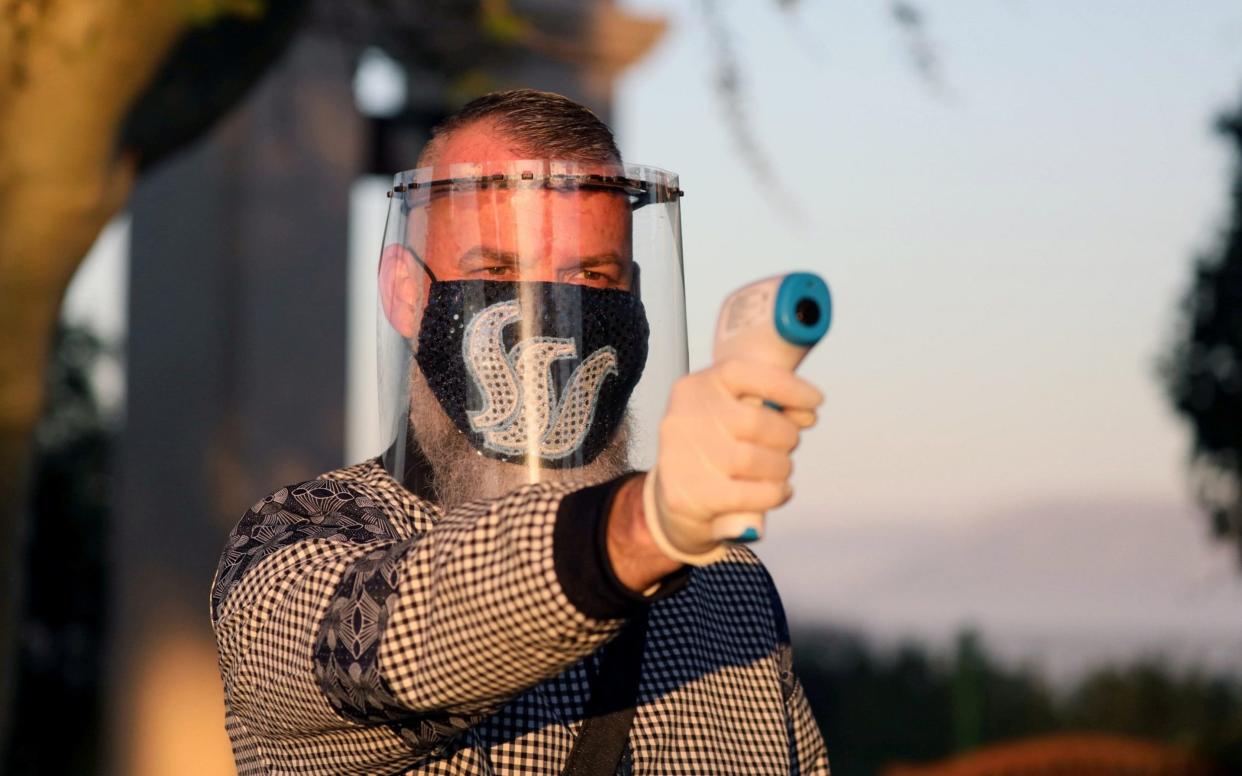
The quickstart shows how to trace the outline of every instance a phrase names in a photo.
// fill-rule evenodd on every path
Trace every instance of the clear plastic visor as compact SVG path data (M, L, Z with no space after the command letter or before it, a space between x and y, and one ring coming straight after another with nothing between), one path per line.
M687 370L679 208L681 194L676 176L655 168L542 160L442 166L406 171L395 176L378 276L381 422L389 444L384 459L392 474L418 494L452 506L463 501L498 496L518 485L552 479L599 481L652 464L655 430L673 381Z

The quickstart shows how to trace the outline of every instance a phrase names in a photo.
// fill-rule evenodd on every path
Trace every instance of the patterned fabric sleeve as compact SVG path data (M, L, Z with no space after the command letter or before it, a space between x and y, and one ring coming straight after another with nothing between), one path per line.
M576 568L596 566L595 543L575 527L599 525L611 500L611 488L603 485L607 498L579 509L572 508L571 486L543 484L523 487L501 499L466 505L444 516L430 535L415 543L402 560L400 574L419 583L405 585L390 608L391 617L377 656L380 670L395 699L404 707L422 710L448 709L477 714L489 712L522 690L560 672L594 650L616 632L632 607L627 600L567 594L565 583L576 576L560 571L568 558Z
M323 617L342 579L361 559L404 541L377 503L362 492L339 482L317 481L284 488L256 503L239 522L226 543L213 585L211 609L229 715L229 725L239 769L243 773L289 772L291 763L310 759L320 771L345 773L378 768L411 756L410 746L392 728L377 726L361 733L359 724L334 709L325 696L314 656ZM305 742L315 736L315 753L308 755ZM349 760L342 759L336 752L349 752ZM349 748L340 745L346 740L356 742Z
M279 750L281 740L362 727L374 729L372 762L393 763L392 757L433 754L446 740L522 691L583 658L611 636L642 598L607 587L566 595L564 580L605 579L591 536L606 512L614 487L607 485L572 493L572 486L546 484L523 487L501 499L465 505L409 536L399 535L367 487L325 480L284 489L253 506L229 539L213 590L212 610L231 711L251 732Z

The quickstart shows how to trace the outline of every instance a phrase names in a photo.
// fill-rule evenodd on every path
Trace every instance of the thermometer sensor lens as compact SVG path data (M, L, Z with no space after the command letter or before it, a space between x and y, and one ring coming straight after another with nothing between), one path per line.
M801 323L808 326L813 326L819 321L821 313L820 308L817 302L810 298L803 298L796 303L795 310L795 317Z

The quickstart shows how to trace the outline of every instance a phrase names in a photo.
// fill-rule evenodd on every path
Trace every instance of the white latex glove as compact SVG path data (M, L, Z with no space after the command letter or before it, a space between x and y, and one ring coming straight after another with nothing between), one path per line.
M800 429L813 425L822 394L813 386L786 369L754 361L727 360L681 378L674 385L660 429L657 462L644 483L644 509L646 524L659 549L670 558L694 565L706 565L724 557L728 546L712 536L712 520L718 516L740 512L765 512L786 502L793 493L788 481L792 471L791 453L799 442ZM782 406L784 412L760 405L756 396Z

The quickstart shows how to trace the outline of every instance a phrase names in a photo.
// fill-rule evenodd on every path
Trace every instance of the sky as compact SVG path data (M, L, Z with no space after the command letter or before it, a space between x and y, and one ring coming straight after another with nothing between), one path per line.
M1214 115L1242 100L1242 6L1235 2L917 0L937 69L930 79L912 64L911 41L882 2L801 0L785 11L776 0L717 0L718 17L737 59L747 117L772 176L766 183L739 151L713 83L716 49L700 2L626 0L629 10L668 18L670 29L654 50L616 82L613 122L626 159L680 172L691 367L705 366L718 305L737 286L776 272L811 270L823 274L835 295L833 328L800 369L827 394L821 418L795 455L795 499L768 517L768 538L755 547L771 568L795 620L855 624L873 632L943 638L966 623L981 627L1016 656L1064 651L1064 666L1103 657L1122 640L1130 653L1186 641L1189 655L1242 654L1242 580L1226 548L1208 542L1185 480L1188 434L1168 408L1155 375L1156 359L1169 339L1194 254L1209 247L1224 216L1231 157L1210 129ZM107 231L67 299L66 316L123 332L124 220ZM382 228L382 182L369 178L355 188L349 329L357 344L374 335L373 263ZM360 343L351 352L348 459L375 448L372 346ZM123 379L110 374L113 395L123 392Z
M778 181L804 215L800 222L786 216L782 197L760 183L736 150L712 83L714 62L699 3L629 2L630 8L666 16L673 22L665 41L618 84L616 119L626 157L681 172L692 366L706 363L715 311L729 290L761 275L803 268L823 273L833 290L836 316L827 340L806 360L802 371L828 393L821 424L800 450L800 499L785 520L805 521L830 508L840 521L915 514L942 521L975 520L982 511L1034 498L1083 495L1181 501L1186 493L1182 469L1188 438L1165 404L1153 372L1196 250L1207 247L1223 213L1230 157L1209 131L1213 115L1242 98L1242 7L1234 3L920 1L940 64L941 86L929 84L911 64L905 38L882 3L802 1L784 13L776 2L719 2L739 61L748 115Z
M618 81L614 118L626 158L681 173L691 366L706 365L717 308L731 289L771 273L808 268L824 275L834 293L834 327L800 369L827 394L820 421L795 453L795 498L768 518L769 537L756 548L772 569L796 618L856 622L874 630L928 634L972 622L1022 640L1033 629L1072 628L1093 621L1145 650L1194 632L1204 644L1242 653L1242 585L1226 549L1208 542L1184 475L1189 436L1167 405L1155 375L1195 254L1209 247L1226 213L1231 154L1210 130L1214 116L1242 100L1242 6L1234 2L1023 2L1019 0L919 0L937 67L930 80L912 63L911 41L883 3L801 0L786 12L777 1L716 2L737 59L746 114L777 185L765 185L740 153L713 83L716 51L702 2L629 1L627 8L668 18L671 28L655 50ZM1025 570L988 578L961 576L954 568L1020 539L1030 548L1011 560ZM1160 602L1145 610L1116 604L1138 594ZM903 573L913 557L929 568L914 576ZM1022 592L1037 592L1045 606L1037 613Z

